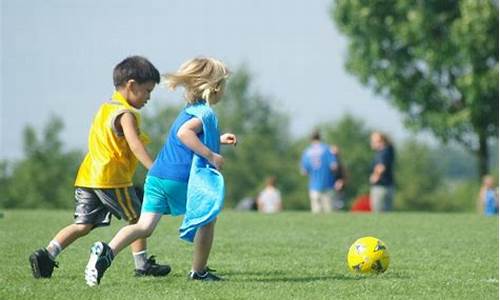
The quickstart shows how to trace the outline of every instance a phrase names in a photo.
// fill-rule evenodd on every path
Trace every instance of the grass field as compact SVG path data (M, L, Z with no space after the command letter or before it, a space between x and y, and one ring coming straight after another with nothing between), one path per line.
M7 211L0 220L0 267L0 299L388 299L498 299L499 285L499 261L498 218L488 218L470 214L395 213L382 215L352 214L342 213L326 215L312 215L306 212L290 212L272 216L224 211L216 227L216 238L210 264L227 281L212 283L186 281L186 275L190 268L191 246L177 238L177 227L182 219L165 217L149 242L149 253L156 255L159 261L171 263L173 272L165 278L146 278L138 279L133 277L133 262L127 250L118 256L98 288L89 288L84 284L83 271L88 258L89 246L96 240L109 240L123 222L114 219L111 227L98 229L71 245L58 259L60 265L51 279L36 280L32 278L28 257L30 252L46 244L60 228L72 221L72 211ZM391 254L391 264L387 272L378 276L358 276L350 273L346 266L346 253L351 243L359 237L368 235L376 236L385 242Z

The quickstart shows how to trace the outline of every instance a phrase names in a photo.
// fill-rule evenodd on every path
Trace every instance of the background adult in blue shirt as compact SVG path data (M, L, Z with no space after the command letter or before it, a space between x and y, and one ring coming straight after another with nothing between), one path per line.
M309 193L311 205L311 211L314 213L327 212L331 212L332 208L332 200L334 192L334 186L335 178L334 173L337 167L336 157L334 155L330 150L330 146L321 142L320 132L316 131L311 135L311 145L303 152L301 162L301 170L303 175L309 176Z
M395 155L393 147L387 136L379 132L376 131L371 134L371 148L376 151L371 168L371 173L369 178L371 186L370 191L370 203L372 211L377 212L390 211L393 205L394 191L394 179L393 170Z

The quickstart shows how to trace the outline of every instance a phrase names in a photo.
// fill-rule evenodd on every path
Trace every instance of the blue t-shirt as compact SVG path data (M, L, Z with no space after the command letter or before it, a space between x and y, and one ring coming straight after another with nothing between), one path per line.
M149 171L148 175L164 179L167 179L184 182L188 182L193 156L193 151L183 144L177 137L177 132L182 125L193 117L193 116L182 110L171 126L169 133L162 148ZM202 133L197 135L201 137Z
M485 194L484 213L486 215L494 215L498 213L498 209L496 195L496 191L493 189L488 189Z
M394 183L393 173L394 157L395 159L394 148L391 146L386 146L384 149L377 151L374 158L372 162L371 170L372 174L376 164L383 164L385 167L385 171L381 174L380 179L372 185L392 186Z
M334 174L331 168L336 162L336 158L330 150L328 145L321 143L313 143L305 150L302 156L301 163L302 168L306 171L309 177L309 189L312 191L323 191L333 189L335 179Z

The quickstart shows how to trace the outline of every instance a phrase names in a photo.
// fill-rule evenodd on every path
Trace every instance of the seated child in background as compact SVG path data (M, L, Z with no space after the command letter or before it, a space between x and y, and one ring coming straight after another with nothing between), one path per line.
M264 213L276 213L282 211L282 201L280 191L276 187L276 177L272 176L267 178L265 187L260 193L257 199L257 203L258 211Z
M478 209L480 213L485 215L490 216L498 214L498 190L495 186L495 182L493 176L487 175L483 177L483 183L480 190L478 202Z

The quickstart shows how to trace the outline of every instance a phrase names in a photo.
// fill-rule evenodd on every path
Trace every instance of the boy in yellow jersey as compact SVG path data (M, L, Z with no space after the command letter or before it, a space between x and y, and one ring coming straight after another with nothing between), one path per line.
M74 223L60 230L46 247L35 251L29 258L34 278L50 278L54 268L58 266L55 260L62 250L79 238L87 234L96 227L110 225L111 214L132 224L137 222L141 209L141 203L132 186L132 178L139 160L148 170L153 162L145 147L149 139L140 129L141 120L139 111L147 102L153 89L160 80L159 72L145 57L131 56L122 61L114 68L113 75L115 91L110 101L102 104L94 118L88 138L88 151L79 169L75 183L75 204ZM131 244L135 265L135 276L166 276L170 271L170 266L157 264L153 256L147 258L145 239L138 239Z

